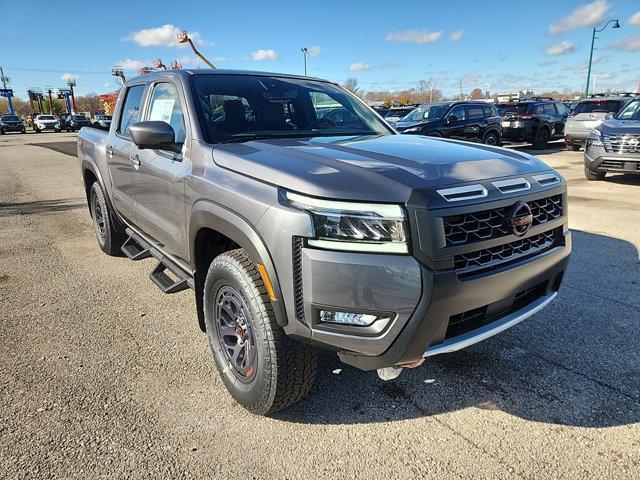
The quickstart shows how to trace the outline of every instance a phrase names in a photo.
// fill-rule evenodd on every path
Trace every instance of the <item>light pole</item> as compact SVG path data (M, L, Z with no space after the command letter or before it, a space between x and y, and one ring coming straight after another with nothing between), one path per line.
M75 78L69 78L67 82L68 87L69 85L72 104L72 113L77 113L76 106L74 91L74 87L77 85L76 82Z
M589 87L593 57L594 45L596 37L596 33L603 32L610 23L614 22L612 28L616 29L621 27L619 23L618 19L610 19L602 28L598 29L595 27L593 28L591 45L586 85L584 98L588 98L589 94Z
M434 85L432 84L429 85L430 91L430 102L433 102L433 93Z
M593 74L594 79L593 80L592 91L592 95L596 94L596 83L597 79L600 74L596 73Z
M307 58L308 48L306 47L302 48L301 47L302 54L303 52L304 62L304 76L307 76Z

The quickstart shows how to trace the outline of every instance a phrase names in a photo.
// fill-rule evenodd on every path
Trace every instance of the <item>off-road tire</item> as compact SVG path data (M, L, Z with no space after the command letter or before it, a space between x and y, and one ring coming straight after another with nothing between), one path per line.
M482 143L487 145L494 146L500 146L501 144L500 137L498 133L494 132L488 132L484 137L482 141Z
M114 225L113 214L106 200L103 190L98 182L94 182L90 190L89 201L89 206L98 243L103 252L111 256L121 256L121 248L126 238L124 234L116 230ZM98 223L102 221L102 226Z
M533 144L533 148L537 150L545 149L547 147L550 137L550 130L545 127L540 127L537 132Z
M590 170L589 168L585 166L584 171L585 176L587 180L592 181L601 181L605 179L606 173L607 172L599 172Z
M213 260L208 269L204 289L204 309L206 329L216 366L228 391L237 402L252 413L260 415L268 415L294 404L306 395L312 387L317 369L317 352L312 346L290 339L277 323L264 281L256 265L242 248L221 254ZM255 372L252 367L250 379L240 377L226 354L218 333L217 300L221 292L230 289L239 295L247 308L249 318L245 319L250 328L255 348Z

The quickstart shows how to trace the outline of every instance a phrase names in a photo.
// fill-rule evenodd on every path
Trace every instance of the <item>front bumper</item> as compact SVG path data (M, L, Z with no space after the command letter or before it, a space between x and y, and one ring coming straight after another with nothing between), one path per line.
M640 174L640 153L634 153L616 154L604 151L604 148L590 146L585 150L584 157L584 163L587 168L592 171L608 172L613 173L636 174Z
M35 128L37 128L39 130L44 131L48 130L55 131L60 129L60 127L59 125L57 126L53 124L44 124L42 125L36 125Z
M24 125L2 125L0 127L3 131L8 132L20 132L25 130L25 129Z

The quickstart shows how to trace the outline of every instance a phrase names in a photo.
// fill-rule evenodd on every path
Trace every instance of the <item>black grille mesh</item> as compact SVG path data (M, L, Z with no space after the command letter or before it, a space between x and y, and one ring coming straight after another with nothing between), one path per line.
M541 253L545 250L554 246L559 235L554 229L553 230L501 245L454 256L454 267L456 270L477 269L489 268L533 254Z
M511 229L506 226L508 213L512 206L445 217L443 218L446 241L447 246L463 245L511 235ZM562 195L553 196L527 202L531 208L533 217L533 226L540 225L556 219L562 217Z
M303 239L300 237L293 237L293 271L294 291L295 313L297 319L304 321L303 287L302 274L302 255Z

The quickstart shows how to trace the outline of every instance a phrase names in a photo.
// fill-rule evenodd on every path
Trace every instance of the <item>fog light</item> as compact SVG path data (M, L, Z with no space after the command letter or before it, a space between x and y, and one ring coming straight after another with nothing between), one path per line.
M328 311L322 310L320 313L320 318L321 322L347 325L366 326L370 325L380 317L374 315L357 313L334 311Z

